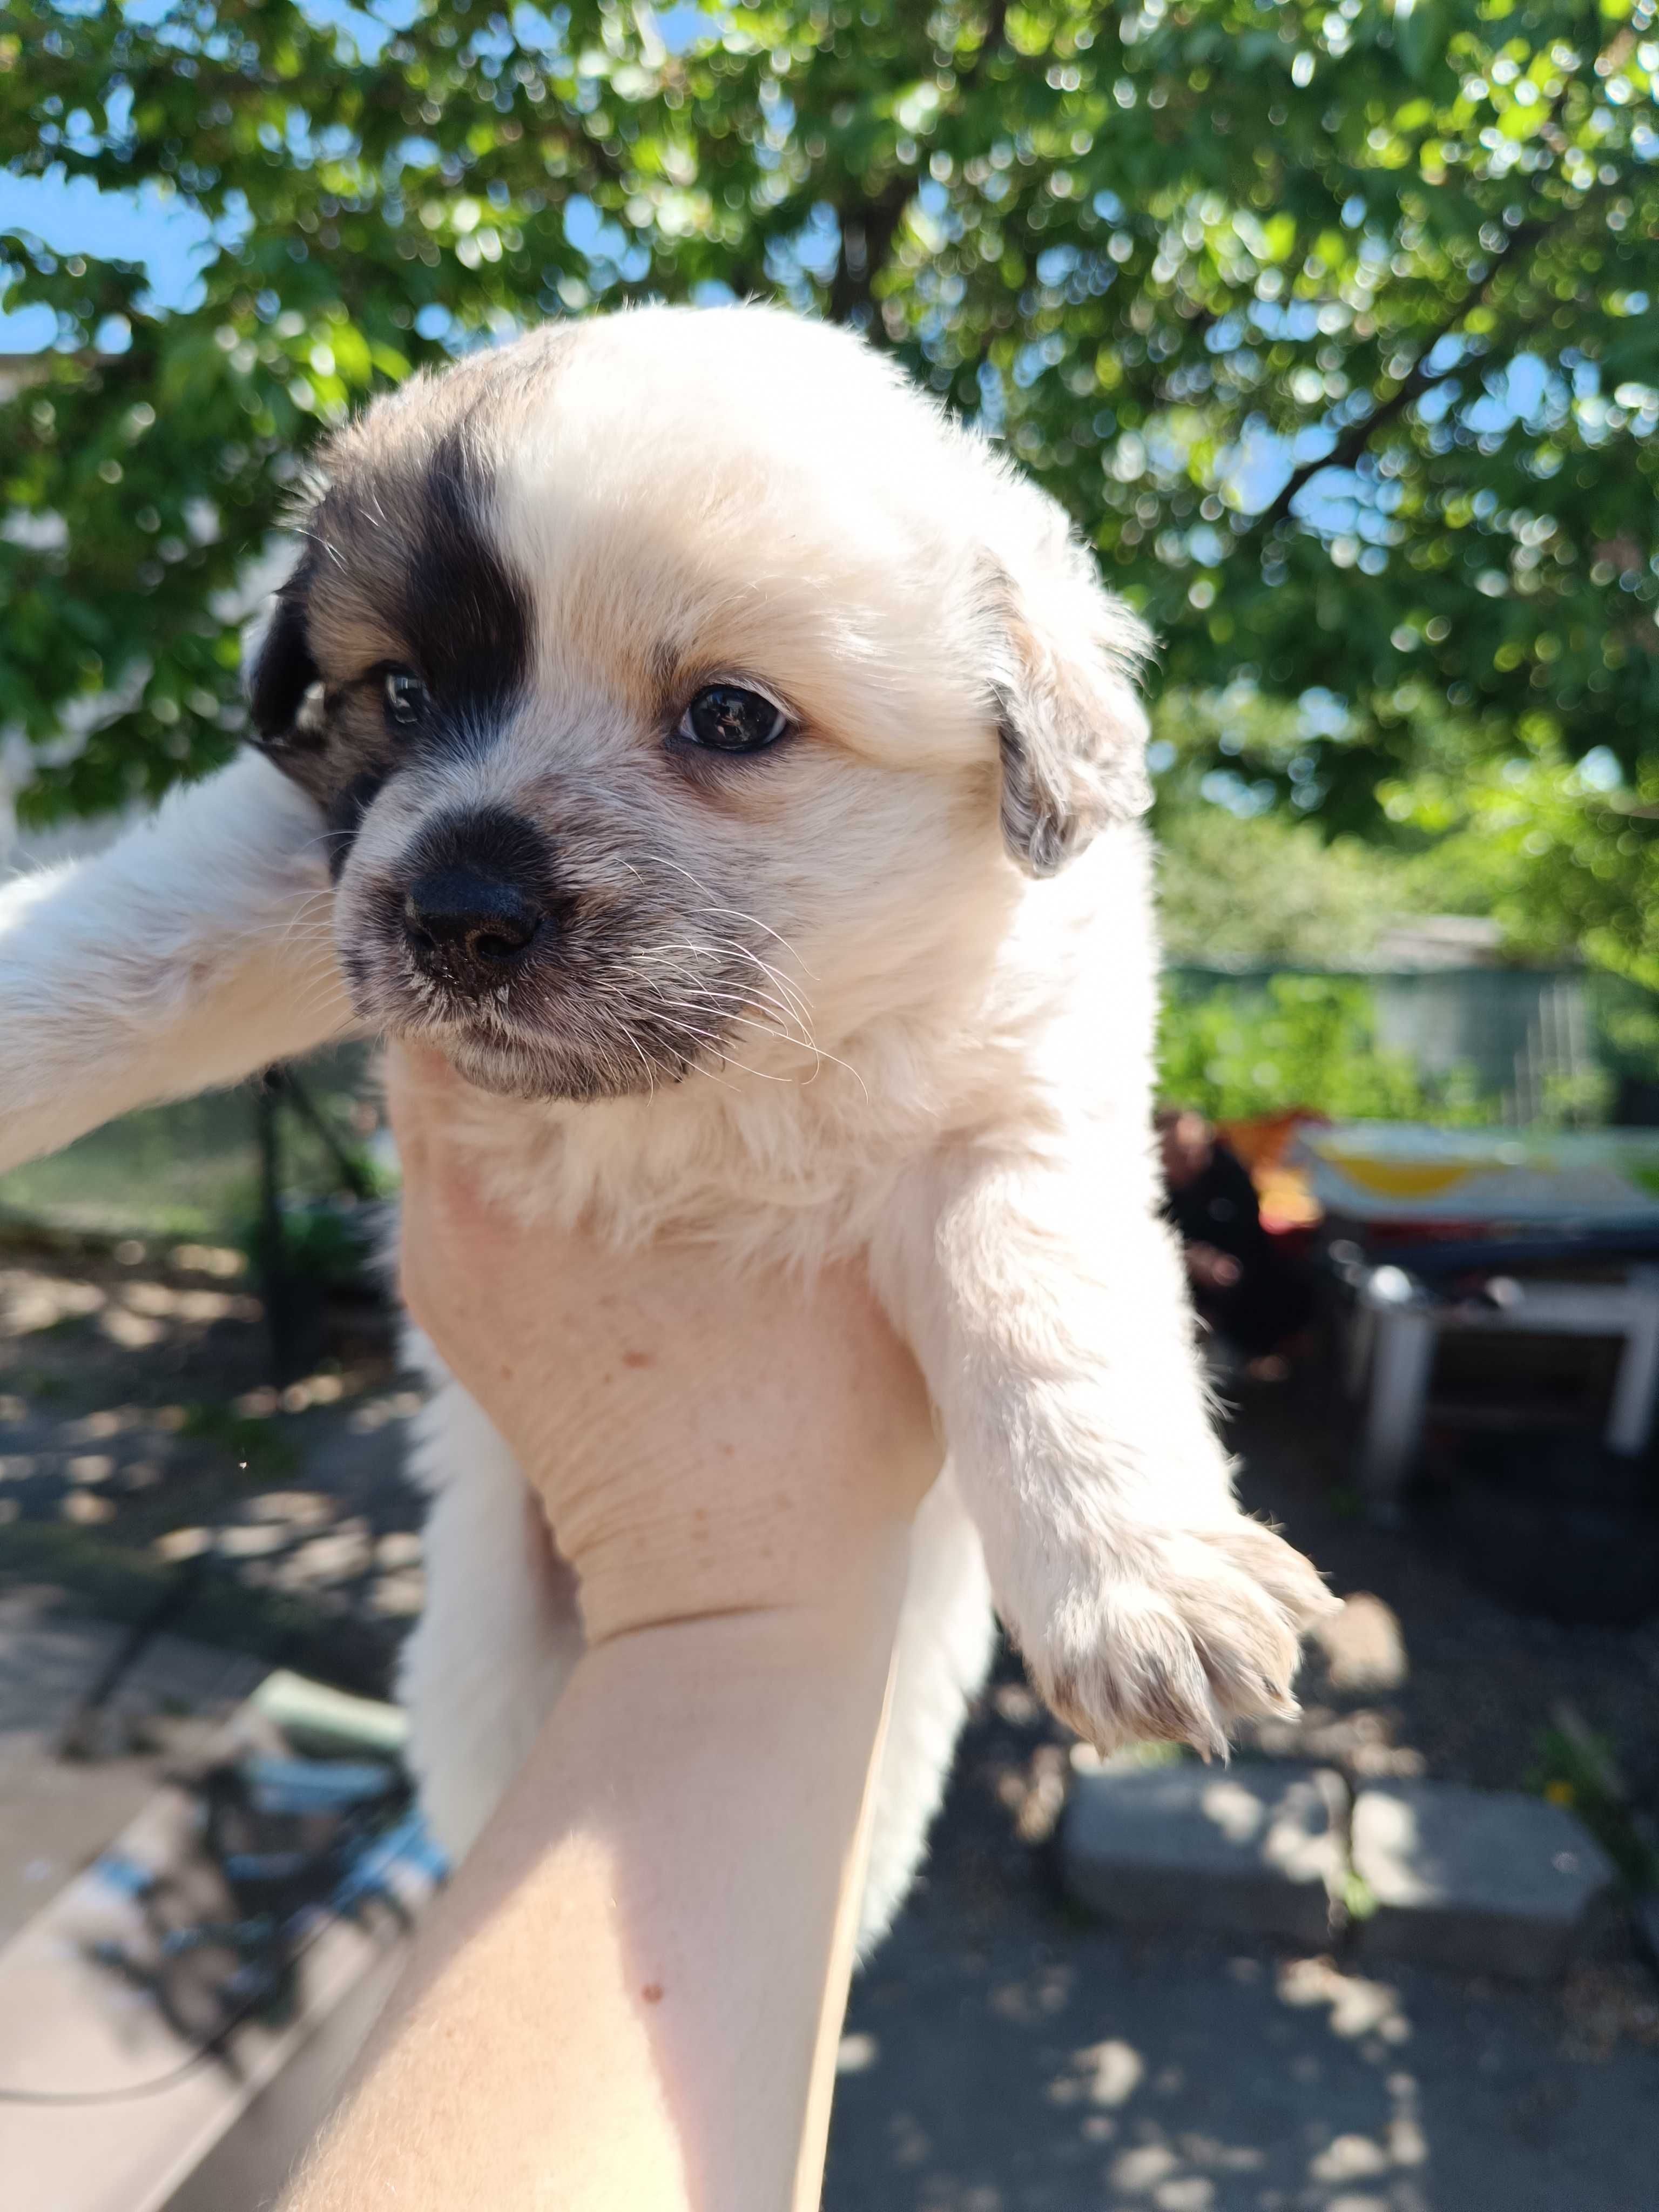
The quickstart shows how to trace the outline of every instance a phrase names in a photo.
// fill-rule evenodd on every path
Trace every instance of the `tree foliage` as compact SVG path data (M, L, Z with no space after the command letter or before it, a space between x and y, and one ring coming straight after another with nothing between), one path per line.
M194 300L162 313L137 269L85 253L63 261L20 228L0 234L8 307L51 306L58 342L0 406L0 715L38 747L33 809L94 809L206 766L234 740L236 589L280 517L298 456L331 421L410 368L537 317L637 298L775 295L860 326L1010 446L1073 513L1107 571L1160 631L1167 678L1188 695L1304 702L1261 747L1248 717L1211 716L1206 761L1340 830L1407 829L1474 761L1598 756L1638 781L1659 705L1654 524L1659 391L1659 186L1655 0L874 0L652 9L592 0L503 12L463 0L379 0L369 12L283 0L24 0L0 15L0 138L13 173L163 186L212 226ZM1430 711L1460 748L1435 793L1411 798ZM1650 808L1621 817L1651 872Z
M1492 1102L1480 1098L1467 1070L1431 1082L1419 1077L1408 1054L1379 1046L1372 994L1365 982L1349 977L1280 974L1249 984L1196 983L1179 978L1165 996L1158 1036L1158 1080L1164 1097L1220 1120L1247 1119L1301 1106L1340 1120L1376 1119L1477 1125L1492 1119Z
M1326 841L1312 822L1287 820L1275 810L1238 818L1221 805L1203 803L1161 810L1158 870L1158 901L1165 958L1210 966L1255 965L1278 961L1294 966L1341 968L1373 963L1389 927L1412 913L1447 909L1437 884L1425 889L1415 862L1348 836Z
M1555 960L1576 949L1593 963L1659 994L1659 756L1651 750L1632 781L1612 781L1609 762L1596 753L1573 763L1553 738L1532 731L1529 739L1504 757L1472 762L1431 759L1410 779L1382 787L1387 813L1432 842L1437 881L1451 887L1451 902L1492 914L1514 951Z

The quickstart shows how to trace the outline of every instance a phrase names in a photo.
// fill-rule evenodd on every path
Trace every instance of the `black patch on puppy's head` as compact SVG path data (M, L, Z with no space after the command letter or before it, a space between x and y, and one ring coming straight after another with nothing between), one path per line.
M428 684L447 723L476 732L498 721L522 690L528 667L531 615L528 592L507 568L492 538L489 518L495 492L495 473L465 419L443 434L427 461L410 500L419 517L402 584L399 627L416 656L411 663Z
M250 659L246 688L255 744L324 807L337 878L368 806L390 777L445 749L486 746L505 725L527 681L532 599L495 544L492 517L496 471L489 454L485 393L460 413L442 404L445 386L425 385L397 395L332 441L323 454L326 484L303 519L306 550ZM425 687L426 708L415 727L398 727L385 714L384 679L395 668L409 668Z

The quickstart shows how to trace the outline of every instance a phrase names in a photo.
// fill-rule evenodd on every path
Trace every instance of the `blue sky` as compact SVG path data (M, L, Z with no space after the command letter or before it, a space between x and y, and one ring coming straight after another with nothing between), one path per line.
M59 254L95 251L102 257L143 262L148 270L155 305L164 309L187 306L211 228L204 218L149 185L130 192L101 192L88 179L18 178L0 171L0 228L10 223L28 229ZM301 0L313 21L341 25L361 50L373 56L392 29L414 14L409 0L371 0L373 14L344 0ZM0 352L33 351L50 343L55 325L49 310L0 316ZM682 2L657 9L653 18L659 35L672 52L689 41L702 14L701 7ZM153 9L155 0L126 0L127 14L138 17ZM524 6L516 12L527 23L538 19L538 10Z
M201 258L212 234L205 218L149 185L125 192L101 192L88 179L18 178L0 171L0 227L9 224L28 229L58 253L96 251L100 257L142 262L148 270L155 304L164 310L189 306ZM306 13L317 21L342 24L362 50L372 54L396 25L411 14L406 0L373 0L374 15L350 4L350 0L306 0ZM0 316L0 351L36 351L50 342L55 325L49 310ZM155 0L126 0L126 13L137 18L154 11Z
M143 262L157 304L167 309L187 305L201 256L210 236L205 218L149 185L129 193L103 193L88 179L21 179L0 172L0 226L14 225L38 235L55 252L94 252L101 257ZM56 321L49 309L39 308L0 317L0 352L35 351L51 341Z

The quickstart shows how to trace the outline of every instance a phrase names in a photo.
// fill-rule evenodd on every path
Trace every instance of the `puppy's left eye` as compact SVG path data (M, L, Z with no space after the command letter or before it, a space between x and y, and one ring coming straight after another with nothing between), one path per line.
M387 720L400 729L415 727L423 717L430 702L427 688L413 671L402 666L387 669L382 679L383 698Z
M729 752L745 752L761 750L782 736L789 719L773 701L756 692L733 685L716 685L703 690L691 702L675 732L677 736L703 747Z

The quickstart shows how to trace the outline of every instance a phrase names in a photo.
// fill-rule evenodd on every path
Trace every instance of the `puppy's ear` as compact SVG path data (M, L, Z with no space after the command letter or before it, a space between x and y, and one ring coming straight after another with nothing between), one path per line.
M1145 769L1146 717L1135 688L1138 672L1151 649L1151 638L1131 609L1101 587L1089 559L1057 520L1038 557L1018 572L999 564L991 586L994 630L992 691L995 702L1002 763L1001 823L1006 842L1018 865L1035 878L1050 876L1079 854L1101 828L1143 812L1152 796Z
M263 750L276 755L315 743L306 726L305 703L320 676L307 638L306 594L297 577L282 588L266 611L246 625L242 636L243 681L256 743Z

